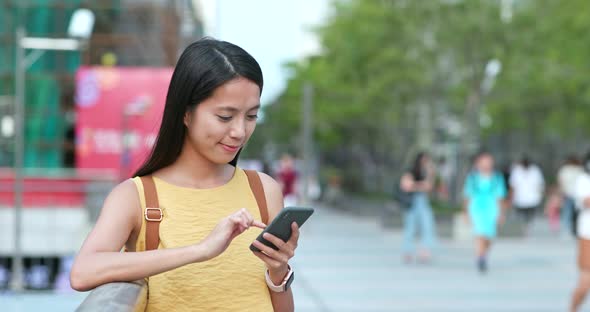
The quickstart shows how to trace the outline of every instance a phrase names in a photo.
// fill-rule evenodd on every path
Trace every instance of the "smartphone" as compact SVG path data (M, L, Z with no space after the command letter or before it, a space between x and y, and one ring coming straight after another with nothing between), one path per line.
M263 238L263 234L267 232L279 238L284 241L288 241L292 233L291 224L295 221L300 228L313 213L314 209L313 208L303 207L285 207L262 232L256 239L262 243L276 250L279 249L275 245ZM251 243L250 250L257 252L261 251Z

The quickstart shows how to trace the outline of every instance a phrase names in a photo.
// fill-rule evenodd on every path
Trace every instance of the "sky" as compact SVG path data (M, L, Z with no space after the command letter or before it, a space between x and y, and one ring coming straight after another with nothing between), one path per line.
M301 59L306 55L319 51L319 46L316 38L310 31L311 27L322 23L328 12L329 0L298 0L288 1L266 0L202 0L199 5L202 9L205 22L205 34L216 38L234 43L243 48L255 57L262 68L264 79L264 88L261 100L263 105L268 104L278 96L285 89L288 72L281 66L287 62Z

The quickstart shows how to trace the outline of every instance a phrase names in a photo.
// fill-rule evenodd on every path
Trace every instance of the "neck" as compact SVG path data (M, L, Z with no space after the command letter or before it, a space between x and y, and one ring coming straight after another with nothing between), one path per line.
M175 184L192 187L201 188L208 188L222 185L229 181L233 175L234 168L228 164L219 164L212 162L186 144L185 144L177 160L171 165L161 171L161 177L166 179Z

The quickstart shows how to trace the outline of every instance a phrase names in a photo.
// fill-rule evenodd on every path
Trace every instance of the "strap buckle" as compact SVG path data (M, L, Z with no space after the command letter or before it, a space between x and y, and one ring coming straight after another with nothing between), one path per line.
M146 208L145 213L145 219L148 221L157 222L162 221L163 217L163 213L161 209L159 208ZM150 210L159 212L159 217L154 218L150 218L149 216L149 212Z

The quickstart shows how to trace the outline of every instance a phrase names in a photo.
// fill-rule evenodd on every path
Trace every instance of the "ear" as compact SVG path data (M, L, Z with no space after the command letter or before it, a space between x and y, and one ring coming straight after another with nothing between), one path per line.
M192 115L190 110L187 110L185 113L183 118L183 122L187 128L188 128L192 120Z

